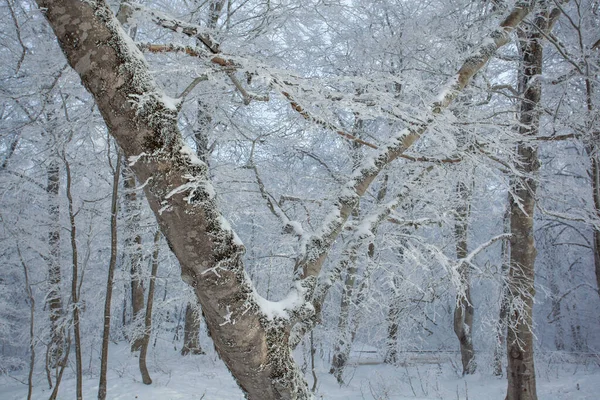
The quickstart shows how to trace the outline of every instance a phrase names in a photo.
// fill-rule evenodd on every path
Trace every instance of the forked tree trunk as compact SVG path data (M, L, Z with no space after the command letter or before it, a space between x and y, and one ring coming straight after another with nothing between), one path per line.
M458 266L459 281L461 286L457 295L456 304L453 319L454 331L459 341L463 371L463 375L468 374L473 374L476 369L475 355L472 337L474 309L471 297L471 288L470 265L464 262ZM467 255L468 222L470 214L470 202L471 198L470 189L462 182L457 183L457 197L459 198L460 204L457 210L457 215L455 225L455 232L457 260L465 259Z
M201 324L201 314L198 302L188 302L186 309L185 316L184 333L183 346L181 350L181 355L194 354L192 355L204 354L199 342L199 336Z
M358 253L354 252L344 263L348 263L342 268L347 271L340 307L340 313L338 321L338 338L334 350L334 354L332 360L332 365L329 372L335 376L339 384L343 384L343 373L349 358L354 340L360 324L361 314L359 308L364 298L369 276L369 272L366 273L355 296L355 291ZM385 197L387 192L388 175L385 175L376 199L378 204L381 204ZM367 255L370 262L375 254L375 246L372 241L367 248ZM350 307L353 305L357 309L353 318L350 315ZM357 124L358 131L362 130L363 121L359 120ZM356 151L354 154L356 164L358 164L358 154ZM371 233L375 236L377 232L377 228L372 228ZM347 247L350 252L354 251L351 244ZM358 218L358 207L353 217Z
M172 101L164 101L164 93L156 86L142 55L126 36L109 7L102 1L56 0L37 0L51 25L70 64L80 76L84 85L93 96L111 134L118 142L140 182L144 182L144 190L149 204L171 249L180 263L184 281L194 288L217 351L248 398L252 400L290 399L301 400L313 397L302 374L292 357L289 341L292 326L311 320L316 310L304 301L287 312L291 319L267 314L264 301L256 295L245 272L242 259L245 250L219 212L207 168L183 142L177 126L177 110ZM423 125L404 130L367 165L362 166L343 194L338 197L334 208L337 218L326 225L322 234L310 239L304 257L298 262L297 271L301 273L292 291L301 298L310 300L329 250L338 236L360 197L364 195L383 168L410 148L429 126ZM466 61L432 107L432 112L436 114L449 105L496 51L509 41L510 33L530 11L530 2L519 2L499 26Z
M331 367L329 373L334 375L339 384L343 384L343 372L350 354L352 343L348 329L351 308L356 281L357 265L357 254L351 254L349 258L349 262L343 261L344 265L342 270L346 272L343 289L340 302L340 312L338 318L338 334L334 348ZM357 142L351 142L351 157L353 161L352 169L355 170L360 164L362 157L362 150ZM364 123L363 120L357 117L354 123L353 132L354 136L359 137L363 134ZM358 203L352 213L352 218L357 221L359 217L359 205ZM347 248L351 248L348 244Z

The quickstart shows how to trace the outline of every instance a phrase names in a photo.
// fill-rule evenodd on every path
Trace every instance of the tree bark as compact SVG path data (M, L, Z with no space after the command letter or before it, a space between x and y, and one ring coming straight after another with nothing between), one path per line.
M48 271L49 289L47 299L50 321L50 331L49 354L48 361L51 369L57 367L57 363L62 359L62 355L64 351L64 344L63 308L60 288L62 280L60 257L60 203L59 198L60 176L59 159L52 153L47 170L47 181L46 190L48 197L48 210L50 225L50 229L48 233L48 243L50 252L48 259Z
M456 304L453 319L454 331L459 341L461 357L463 369L463 375L475 373L476 368L475 355L472 338L474 308L471 297L471 286L470 267L468 263L462 262L458 267L459 280L461 286L457 295ZM465 259L468 255L467 251L468 223L470 212L470 189L462 182L457 183L457 196L460 202L459 206L456 211L457 215L455 226L456 250L458 260Z
M107 383L108 350L110 334L112 290L114 283L114 273L116 265L117 255L117 224L118 202L118 193L119 179L121 164L121 153L117 151L117 157L116 166L113 172L113 186L111 204L111 216L110 220L111 232L111 253L108 270L104 311L104 317L102 343L101 358L101 365L99 382L98 399L102 400L106 399Z
M27 400L31 400L33 388L33 376L35 364L35 340L34 342L35 334L35 298L29 280L29 274L28 267L23 258L19 246L17 244L17 252L23 269L25 281L25 290L29 304L30 311L29 332L29 341L30 359L27 385L28 387L28 391Z
M130 272L131 299L132 309L132 319L131 324L133 325L131 341L131 352L139 351L141 347L143 334L144 302L144 288L142 274L142 238L138 231L140 223L140 207L138 197L136 191L136 182L132 171L128 168L123 168L124 188L125 189L124 204L126 223L125 243L124 244L125 258L129 264Z
M394 275L393 280L393 287L390 294L390 302L388 312L388 316L386 321L388 325L386 343L386 354L384 358L384 363L395 365L398 361L398 342L399 324L398 320L400 313L402 310L401 305L404 298L399 288L402 279L399 275Z
M70 63L79 74L85 87L92 93L109 130L124 151L139 181L145 184L146 197L172 250L180 262L183 279L194 288L200 302L216 348L221 357L250 399L304 399L312 396L299 369L293 360L287 341L290 328L283 318L269 318L262 312L243 267L242 258L245 249L219 214L206 168L181 141L177 125L177 111L164 105L162 92L157 88L139 51L131 44L110 10L103 2L85 2L73 0L39 0L38 4L42 7ZM139 99L135 105L131 99Z
M600 220L600 162L598 155L591 151L589 151L591 162L591 169L590 173L592 181L593 198L596 216ZM594 226L593 230L594 252L594 262L596 279L597 283L598 293L600 297L600 229ZM590 87L590 98L591 96L591 85Z
M510 244L508 240L503 240L501 254L501 275L500 304L498 321L495 328L496 339L496 343L494 351L493 369L496 376L503 376L503 371L504 349L506 345L506 332L507 326L509 294L507 281L510 262ZM510 217L511 213L510 202L510 195L503 219L503 234L510 234Z
M158 266L160 231L156 231L154 238L154 248L152 256L152 264L150 280L148 291L148 296L144 322L144 334L142 338L142 345L140 349L139 366L143 383L147 385L151 384L152 380L148 372L146 361L152 326L152 312L155 288L155 282L157 274Z
M63 153L63 160L65 165L66 175L66 191L68 202L68 210L70 226L70 233L72 256L72 270L71 293L71 302L73 306L73 325L75 345L76 365L76 396L77 400L82 400L82 363L81 342L79 304L79 294L78 289L79 283L78 276L79 272L77 240L75 214L73 207L73 201L71 189L72 183L70 165Z
M588 116L590 127L590 145L586 146L586 150L590 159L591 167L589 174L591 179L594 208L596 218L600 219L600 159L598 153L598 139L600 135L596 125L594 128L594 105L593 101L594 83L596 80L592 78L589 63L586 59L585 66L586 75L585 79L586 91L586 103ZM598 291L600 297L600 228L593 224L593 244L595 272ZM598 42L591 49L599 52Z
M332 364L329 373L334 375L339 384L343 384L343 372L346 365L352 344L348 330L349 315L350 307L353 296L357 270L356 265L356 257L353 257L350 265L347 270L340 307L340 313L338 319L338 337L334 349L334 354L332 360Z
M537 184L536 177L539 166L537 154L537 145L532 141L524 141L518 145L517 152L520 162L516 167L523 178L512 178L512 194L510 204L511 214L510 267L508 276L509 310L507 338L507 347L508 365L507 369L508 381L507 400L537 400L536 383L534 363L534 342L532 321L533 303L535 292L534 284L536 249L534 241L534 223L535 199ZM541 31L546 31L548 26L548 11L546 7L536 15L534 23L537 27L524 27L518 31L520 52L522 61L519 73L519 92L524 96L520 104L518 133L526 139L537 136L539 129L541 89L541 81L537 78L542 74L543 51Z
M201 322L199 304L190 302L189 301L186 307L185 318L184 333L183 346L180 353L184 356L191 353L192 355L204 354L199 342L199 337Z

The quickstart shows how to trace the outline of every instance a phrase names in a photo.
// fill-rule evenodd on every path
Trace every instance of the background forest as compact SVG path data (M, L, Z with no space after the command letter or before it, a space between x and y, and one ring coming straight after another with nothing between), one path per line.
M148 0L137 3L107 2L135 47L144 54L151 76L166 95L160 100L178 114L177 124L190 159L207 166L224 230L233 229L235 242L244 244L243 264L265 314L279 316L303 261L332 219L330 211L346 194L345 184L370 166L379 170L329 246L312 303L318 311L309 329L300 328L295 357L313 390L328 399L352 381L361 358L412 378L407 366L437 364L459 375L506 376L508 344L534 353L539 373L557 364L597 369L600 357L600 195L599 145L600 1L539 1L510 37L510 42L492 54L478 53L505 18L521 2L497 0L330 0ZM131 169L142 157L123 156L95 102L65 58L52 29L34 0L1 0L0 11L0 397L19 381L14 397L53 398L75 398L73 384L60 388L61 380L105 381L104 395L111 399L110 378L123 375L124 356L140 362L144 382L193 357L218 360L190 277L182 280L180 264L146 200L146 182L137 180ZM404 129L419 138L394 160L380 167L376 158ZM489 57L463 90L455 90L457 72L473 61L473 54ZM401 396L418 397L413 385L431 378L419 376ZM129 101L140 109L153 99L141 95ZM395 398L373 389L360 398ZM207 398L239 398L241 390L233 391ZM464 396L460 394L438 392L437 399ZM331 382L326 393L316 383ZM120 355L112 361L108 345ZM174 212L166 202L160 213Z

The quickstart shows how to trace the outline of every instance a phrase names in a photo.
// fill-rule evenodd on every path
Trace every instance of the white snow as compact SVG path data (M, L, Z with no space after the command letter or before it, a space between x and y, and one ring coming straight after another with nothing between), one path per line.
M145 152L143 152L135 156L130 156L128 159L128 165L130 166L134 166L140 158L141 158L147 155Z
M341 387L328 372L329 362L320 358L316 358L317 388L314 399L341 400L417 400L452 400L461 399L490 400L504 400L507 382L505 378L497 378L487 371L463 378L455 367L460 364L460 355L455 352L415 352L399 353L399 366L383 365L381 355L376 348L356 342L344 377L347 383ZM224 365L217 357L211 344L203 334L201 346L208 354L182 357L167 338L160 338L156 346L149 349L148 366L153 382L150 386L141 382L137 357L131 354L127 344L111 345L109 355L107 399L114 400L243 400L243 395ZM538 395L539 400L596 400L600 391L600 368L593 359L574 363L564 358L559 362L551 362L562 357L549 357L538 361L536 367ZM0 376L0 398L4 400L21 400L26 398L27 392L27 371L13 371ZM98 369L84 370L83 399L97 398L98 382ZM33 399L47 399L51 392L48 388L40 361L34 375ZM71 399L75 397L75 380L71 369L67 367L59 392L58 399ZM310 366L305 373L308 384L312 387L312 376ZM297 351L294 357L302 363L302 355Z
M180 150L180 154L187 156L189 161L192 165L201 166L206 166L206 164L198 158L196 154L189 146L185 145L183 145Z
M303 299L302 294L304 290L298 281L292 290L287 295L284 299L275 302L267 300L255 291L253 293L254 298L261 310L267 317L270 321L277 317L279 318L290 319L289 311L298 308L302 305Z

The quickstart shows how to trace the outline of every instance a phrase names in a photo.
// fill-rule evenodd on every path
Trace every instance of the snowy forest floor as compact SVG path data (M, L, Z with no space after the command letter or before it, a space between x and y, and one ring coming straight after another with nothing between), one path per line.
M417 399L421 400L442 399L500 400L505 398L506 378L497 378L488 373L480 373L464 378L458 373L456 360L440 353L413 355L397 366L386 365L380 362L379 356L368 350L352 355L352 364L347 370L345 376L347 384L340 386L328 372L328 363L318 358L316 399L364 399L389 400ZM137 357L131 355L127 344L111 345L108 378L108 399L173 400L177 399L198 400L226 400L243 399L241 392L223 364L211 349L204 355L182 357L172 348L153 348L150 353L148 363L153 382L152 386L141 383ZM564 357L547 357L536 362L538 393L539 400L578 399L598 399L600 395L600 359L594 356L584 363L567 362ZM0 375L0 400L26 399L27 395L27 370ZM95 359L90 360L89 356L84 362L83 399L97 398L99 361ZM71 399L75 397L74 369L70 365L60 386L59 399ZM50 395L43 370L35 370L33 399L47 399ZM310 386L313 380L309 369L306 374Z

